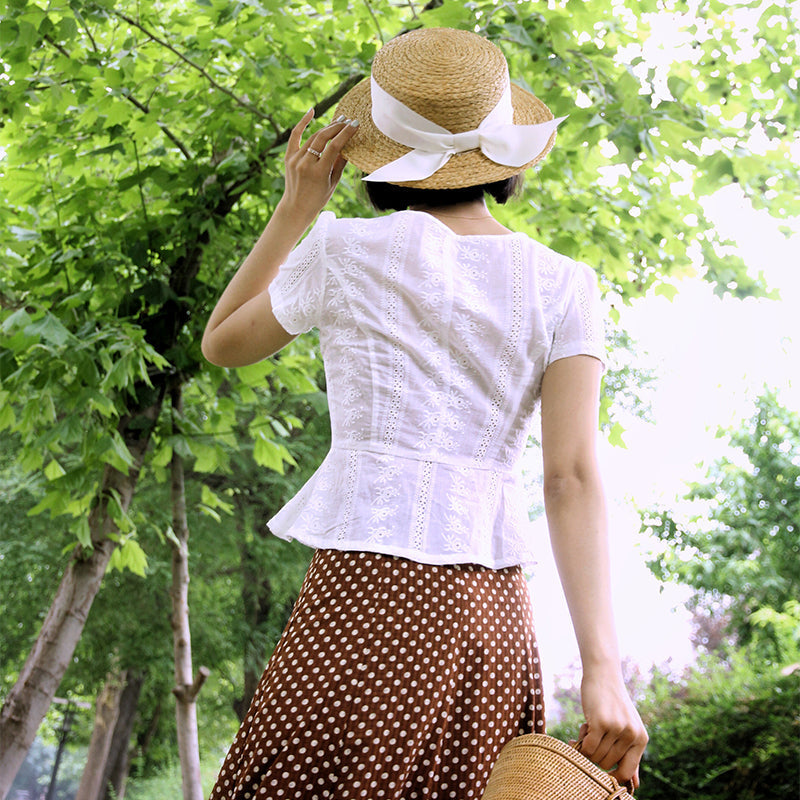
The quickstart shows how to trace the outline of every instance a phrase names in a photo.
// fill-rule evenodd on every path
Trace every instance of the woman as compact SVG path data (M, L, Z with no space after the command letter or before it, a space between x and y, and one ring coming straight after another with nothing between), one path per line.
M550 535L582 657L583 753L623 781L638 783L638 764L648 738L623 686L611 608L604 500L595 455L599 385L604 355L594 273L494 220L484 202L486 192L505 203L521 174L550 150L558 122L540 100L509 82L506 60L495 46L470 32L431 29L409 33L387 44L376 56L371 76L342 99L337 120L303 141L311 110L295 126L287 146L285 192L264 232L220 299L207 324L202 351L216 365L235 367L267 358L310 327L319 327L334 435L330 452L309 483L268 523L273 533L317 547L295 608L221 771L212 798L393 798L480 798L500 747L518 733L545 731L541 679L523 565L533 560L532 542L525 536L527 504L517 467L535 405L541 401L545 501ZM299 247L299 240L329 200L348 160L366 172L367 191L379 209L401 209L377 219L337 219L324 212Z

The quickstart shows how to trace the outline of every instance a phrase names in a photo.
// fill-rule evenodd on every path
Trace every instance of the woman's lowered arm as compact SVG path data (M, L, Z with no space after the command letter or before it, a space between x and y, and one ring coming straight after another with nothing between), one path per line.
M590 356L579 355L555 361L546 369L542 386L542 439L545 505L553 551L579 647L583 670L581 693L586 722L581 731L581 751L602 768L611 770L620 781L632 780L638 786L638 765L647 741L647 734L624 686L612 608L605 499L596 456L596 444L601 363Z

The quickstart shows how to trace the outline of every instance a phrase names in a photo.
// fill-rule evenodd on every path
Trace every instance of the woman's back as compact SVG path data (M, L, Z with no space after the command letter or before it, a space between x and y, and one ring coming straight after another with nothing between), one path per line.
M369 220L336 219L326 212L270 288L275 316L291 333L318 326L325 364L333 434L332 452L305 491L269 524L273 532L319 546L378 545L387 552L402 552L433 564L469 560L495 567L533 560L525 534L527 515L523 486L514 468L523 450L546 366L550 361L580 352L603 357L603 330L596 307L596 279L589 269L557 254L524 235L458 235L428 213L409 211Z

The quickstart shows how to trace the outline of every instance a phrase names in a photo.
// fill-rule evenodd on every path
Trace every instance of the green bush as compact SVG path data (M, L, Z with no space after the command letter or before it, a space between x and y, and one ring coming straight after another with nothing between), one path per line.
M126 800L173 800L182 796L182 782L180 765L175 763L148 777L129 781L125 794ZM201 777L204 797L208 797L216 779L220 767L220 763L201 763Z
M637 704L651 738L640 769L641 787L636 794L637 800L769 800L800 797L800 665L766 668L753 650L739 651L726 658L710 657L687 670L680 678L656 672L645 689L637 688ZM548 727L548 733L564 740L575 737L581 718L577 692L562 691L559 701L563 718Z
M739 653L728 663L712 661L693 669L680 683L656 678L641 710L650 734L650 742L641 768L642 788L638 795L643 800L678 800L682 797L691 797L695 800L757 800L780 797L798 797L800 787L800 667L761 670L758 661L749 660L746 653Z

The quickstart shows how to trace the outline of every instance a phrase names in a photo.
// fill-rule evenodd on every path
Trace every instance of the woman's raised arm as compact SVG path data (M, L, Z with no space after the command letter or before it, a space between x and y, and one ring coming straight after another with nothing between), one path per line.
M207 360L220 366L231 367L242 366L260 361L278 351L294 337L283 329L273 314L268 289L279 268L330 198L341 176L345 163L340 151L358 129L346 122L333 123L314 134L305 145L301 145L303 132L314 116L311 109L293 129L286 150L286 189L261 236L219 299L208 321L202 340L202 351Z

